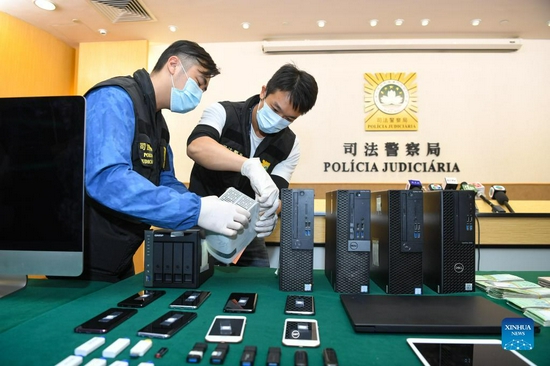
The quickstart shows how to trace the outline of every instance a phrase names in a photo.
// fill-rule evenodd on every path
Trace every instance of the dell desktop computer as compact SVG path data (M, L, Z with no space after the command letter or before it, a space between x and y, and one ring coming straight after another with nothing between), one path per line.
M423 252L424 284L438 293L447 293L470 292L475 291L475 191L461 190L444 190L444 191L424 192L424 248Z
M370 256L371 248L370 225L370 216L371 194L369 190L338 190L326 193L325 253L325 274L335 291L342 293L368 293L370 282Z
M423 291L423 282L422 261L424 237L423 218L423 191L416 190L371 191L371 234L372 242L370 275L372 280L384 291L389 294L410 294L421 295Z
M281 189L281 198L280 250L278 276L279 276L279 287L281 291L313 291L313 262L314 240L314 191L311 189Z

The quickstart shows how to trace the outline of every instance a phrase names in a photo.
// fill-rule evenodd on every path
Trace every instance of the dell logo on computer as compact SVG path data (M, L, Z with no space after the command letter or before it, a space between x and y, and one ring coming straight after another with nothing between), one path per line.
M462 273L464 270L464 265L461 263L457 263L454 265L454 269L456 273Z

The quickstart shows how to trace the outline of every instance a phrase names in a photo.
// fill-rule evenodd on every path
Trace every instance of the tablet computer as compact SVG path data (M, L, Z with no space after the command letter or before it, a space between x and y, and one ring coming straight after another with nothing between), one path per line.
M521 366L525 366L536 365L523 356L516 351L506 350L503 348L500 340L492 339L448 339L426 338L408 338L407 342L424 366L466 365L469 366L492 365Z

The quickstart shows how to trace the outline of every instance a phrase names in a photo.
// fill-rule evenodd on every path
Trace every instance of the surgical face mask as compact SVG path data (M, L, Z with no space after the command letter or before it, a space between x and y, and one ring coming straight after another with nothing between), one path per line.
M290 122L281 117L271 109L264 99L262 108L258 110L256 116L258 124L259 129L263 132L267 134L272 134L276 133L289 126Z
M200 101L203 93L199 86L197 85L196 81L188 76L180 60L180 64L187 78L187 82L182 90L177 89L174 85L173 76L171 75L172 82L173 86L171 91L170 111L178 113L185 113L190 111L196 108Z

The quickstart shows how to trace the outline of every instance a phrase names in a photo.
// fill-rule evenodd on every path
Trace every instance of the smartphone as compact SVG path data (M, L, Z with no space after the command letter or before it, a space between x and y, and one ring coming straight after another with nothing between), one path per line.
M78 333L85 333L102 334L108 332L138 312L136 309L110 308L102 313L80 325L73 330Z
M187 291L177 298L169 305L171 308L182 309L197 309L210 295L210 291Z
M216 316L213 321L206 335L205 340L209 342L216 342L237 343L242 341L247 318L243 316Z
M197 317L197 313L191 312L170 311L144 327L137 332L138 337L139 336L158 338L170 338Z
M244 312L248 313L252 313L255 311L257 299L257 293L231 293L224 307L223 311L226 312L240 313Z
M285 309L285 314L311 315L314 315L315 313L314 299L313 296L294 295L288 295L286 300Z
M135 294L118 303L117 306L122 307L127 307L142 308L146 306L152 302L165 294L167 292L160 290L142 290Z
M286 319L285 321L282 342L283 344L288 346L311 347L317 347L320 345L320 341L317 321L312 319Z

